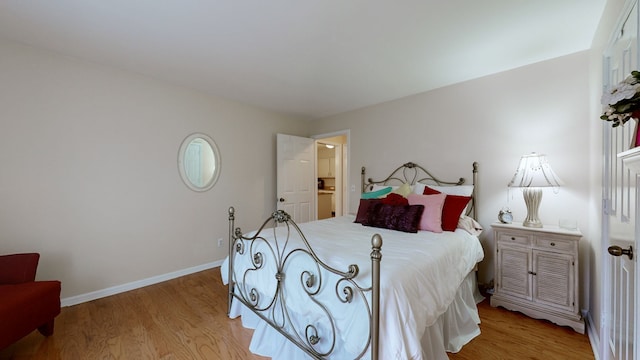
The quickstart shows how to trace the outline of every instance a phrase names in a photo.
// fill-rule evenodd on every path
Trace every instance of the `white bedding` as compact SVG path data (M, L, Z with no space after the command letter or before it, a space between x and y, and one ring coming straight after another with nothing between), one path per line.
M414 234L363 226L354 222L353 215L300 224L299 226L318 256L329 265L346 271L346 264L357 264L361 268L356 280L363 288L371 285L370 265L371 237L378 232L383 238L381 270L380 323L380 343L379 354L381 359L425 359L423 346L426 328L435 327L455 300L460 286L477 263L483 259L484 254L478 238L461 229L451 232L435 233L423 231ZM268 348L275 343L271 338L271 331L259 323L257 316L252 320L239 301L234 301L230 317L243 315L243 324L257 329L252 342L252 351L269 356L282 355L283 347ZM358 334L368 335L368 320L360 314L344 313L330 305L332 313L346 322ZM305 296L286 300L293 312L304 318L303 322L322 323L313 317L312 308ZM353 338L345 339L338 338L335 343L339 354L352 354L350 345L357 343ZM271 271L262 278L250 278L247 282L267 284L273 288L275 267ZM309 265L292 261L288 270L301 269ZM223 281L227 281L227 259L221 269ZM298 247L301 243L292 237L288 246ZM336 295L332 288L327 290L326 300L333 301L330 295ZM284 227L277 227L278 238L284 237ZM263 230L263 236L273 235L273 230ZM269 296L261 296L261 301L267 301ZM296 278L286 281L300 281Z

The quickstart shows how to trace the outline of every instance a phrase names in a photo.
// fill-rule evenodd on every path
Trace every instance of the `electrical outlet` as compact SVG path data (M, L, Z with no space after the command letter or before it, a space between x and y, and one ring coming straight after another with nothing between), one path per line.
M355 189L355 185L351 185L351 192L355 192L356 188Z
M218 241L217 246L218 248L222 247L223 242L223 238L219 238Z

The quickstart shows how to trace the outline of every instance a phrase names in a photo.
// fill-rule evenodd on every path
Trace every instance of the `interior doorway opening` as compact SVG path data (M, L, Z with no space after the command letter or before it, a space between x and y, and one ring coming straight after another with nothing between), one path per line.
M317 135L313 137L316 143L316 175L318 182L317 200L316 202L317 210L316 214L318 220L342 215L347 213L348 195L347 191L348 177L348 153L349 133L348 130L334 133Z

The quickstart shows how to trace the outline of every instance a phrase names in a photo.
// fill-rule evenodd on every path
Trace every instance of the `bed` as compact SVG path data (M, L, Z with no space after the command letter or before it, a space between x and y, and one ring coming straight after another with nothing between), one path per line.
M477 290L475 268L484 255L478 236L482 229L475 220L478 203L475 199L478 165L473 163L473 183L466 186L464 177L454 182L441 181L417 164L406 162L382 180L365 179L365 167L361 174L362 197L357 214L300 224L296 224L286 212L277 211L256 230L245 234L235 226L235 208L229 208L230 252L221 269L223 281L229 285L228 315L232 318L240 316L244 326L254 329L250 349L253 353L278 359L328 358L339 359L448 359L446 352L455 352L480 333L476 303L482 299ZM460 198L469 198L457 216L454 230L448 217L448 230L444 230L445 211ZM433 213L441 212L441 228L434 229ZM414 199L417 203L395 203L403 199Z

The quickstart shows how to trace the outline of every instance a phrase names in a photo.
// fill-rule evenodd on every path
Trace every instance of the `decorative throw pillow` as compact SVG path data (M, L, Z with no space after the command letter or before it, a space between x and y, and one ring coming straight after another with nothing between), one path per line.
M443 208L442 219L442 229L445 231L455 231L460 217L465 215L467 206L472 196L454 195L447 194ZM423 193L426 195L430 195L443 193L440 190L442 187L435 188L430 186L425 186ZM466 193L473 190L473 186L466 186L467 190L462 190ZM445 188L455 188L455 186ZM464 203L464 205L460 204Z
M409 205L408 199L399 194L395 193L392 192L385 197L381 199L383 204L394 205Z
M360 199L360 202L358 210L355 221L353 222L358 223L363 223L363 221L366 221L367 217L368 209L374 205L381 202L383 200L379 199Z
M392 191L397 189L400 186L392 185L394 186L388 185L384 185L372 184L374 185L370 185L370 190L368 191L376 191L387 188L387 187L391 187Z
M477 221L470 217L466 216L462 216L459 221L457 228L463 229L473 235L478 236L482 233L483 229L483 228Z
M383 197L392 191L392 187L386 187L384 188L379 190L368 192L362 193L361 198L362 199L374 199Z
M406 232L415 233L418 231L418 226L424 209L424 205L410 205L396 206L379 203L369 208L367 219L367 221L362 223L364 225Z
M420 195L421 194L409 194L407 198L410 205L417 205L419 204L424 205L424 210L419 225L419 229L440 233L443 231L442 226L442 212L444 203L447 196L446 194Z
M465 209L471 198L471 197L466 196L450 195L446 195L443 207L442 214L442 229L445 231L454 231L457 227L459 221L464 209Z
M412 187L408 183L404 183L396 189L393 190L393 192L402 196L405 197L411 193L412 191Z
M471 196L474 189L474 185L460 185L448 186L426 185L422 184L423 190L422 192L417 192L420 187L416 185L416 193L421 193L426 194L427 191L434 193L444 193L448 195Z

